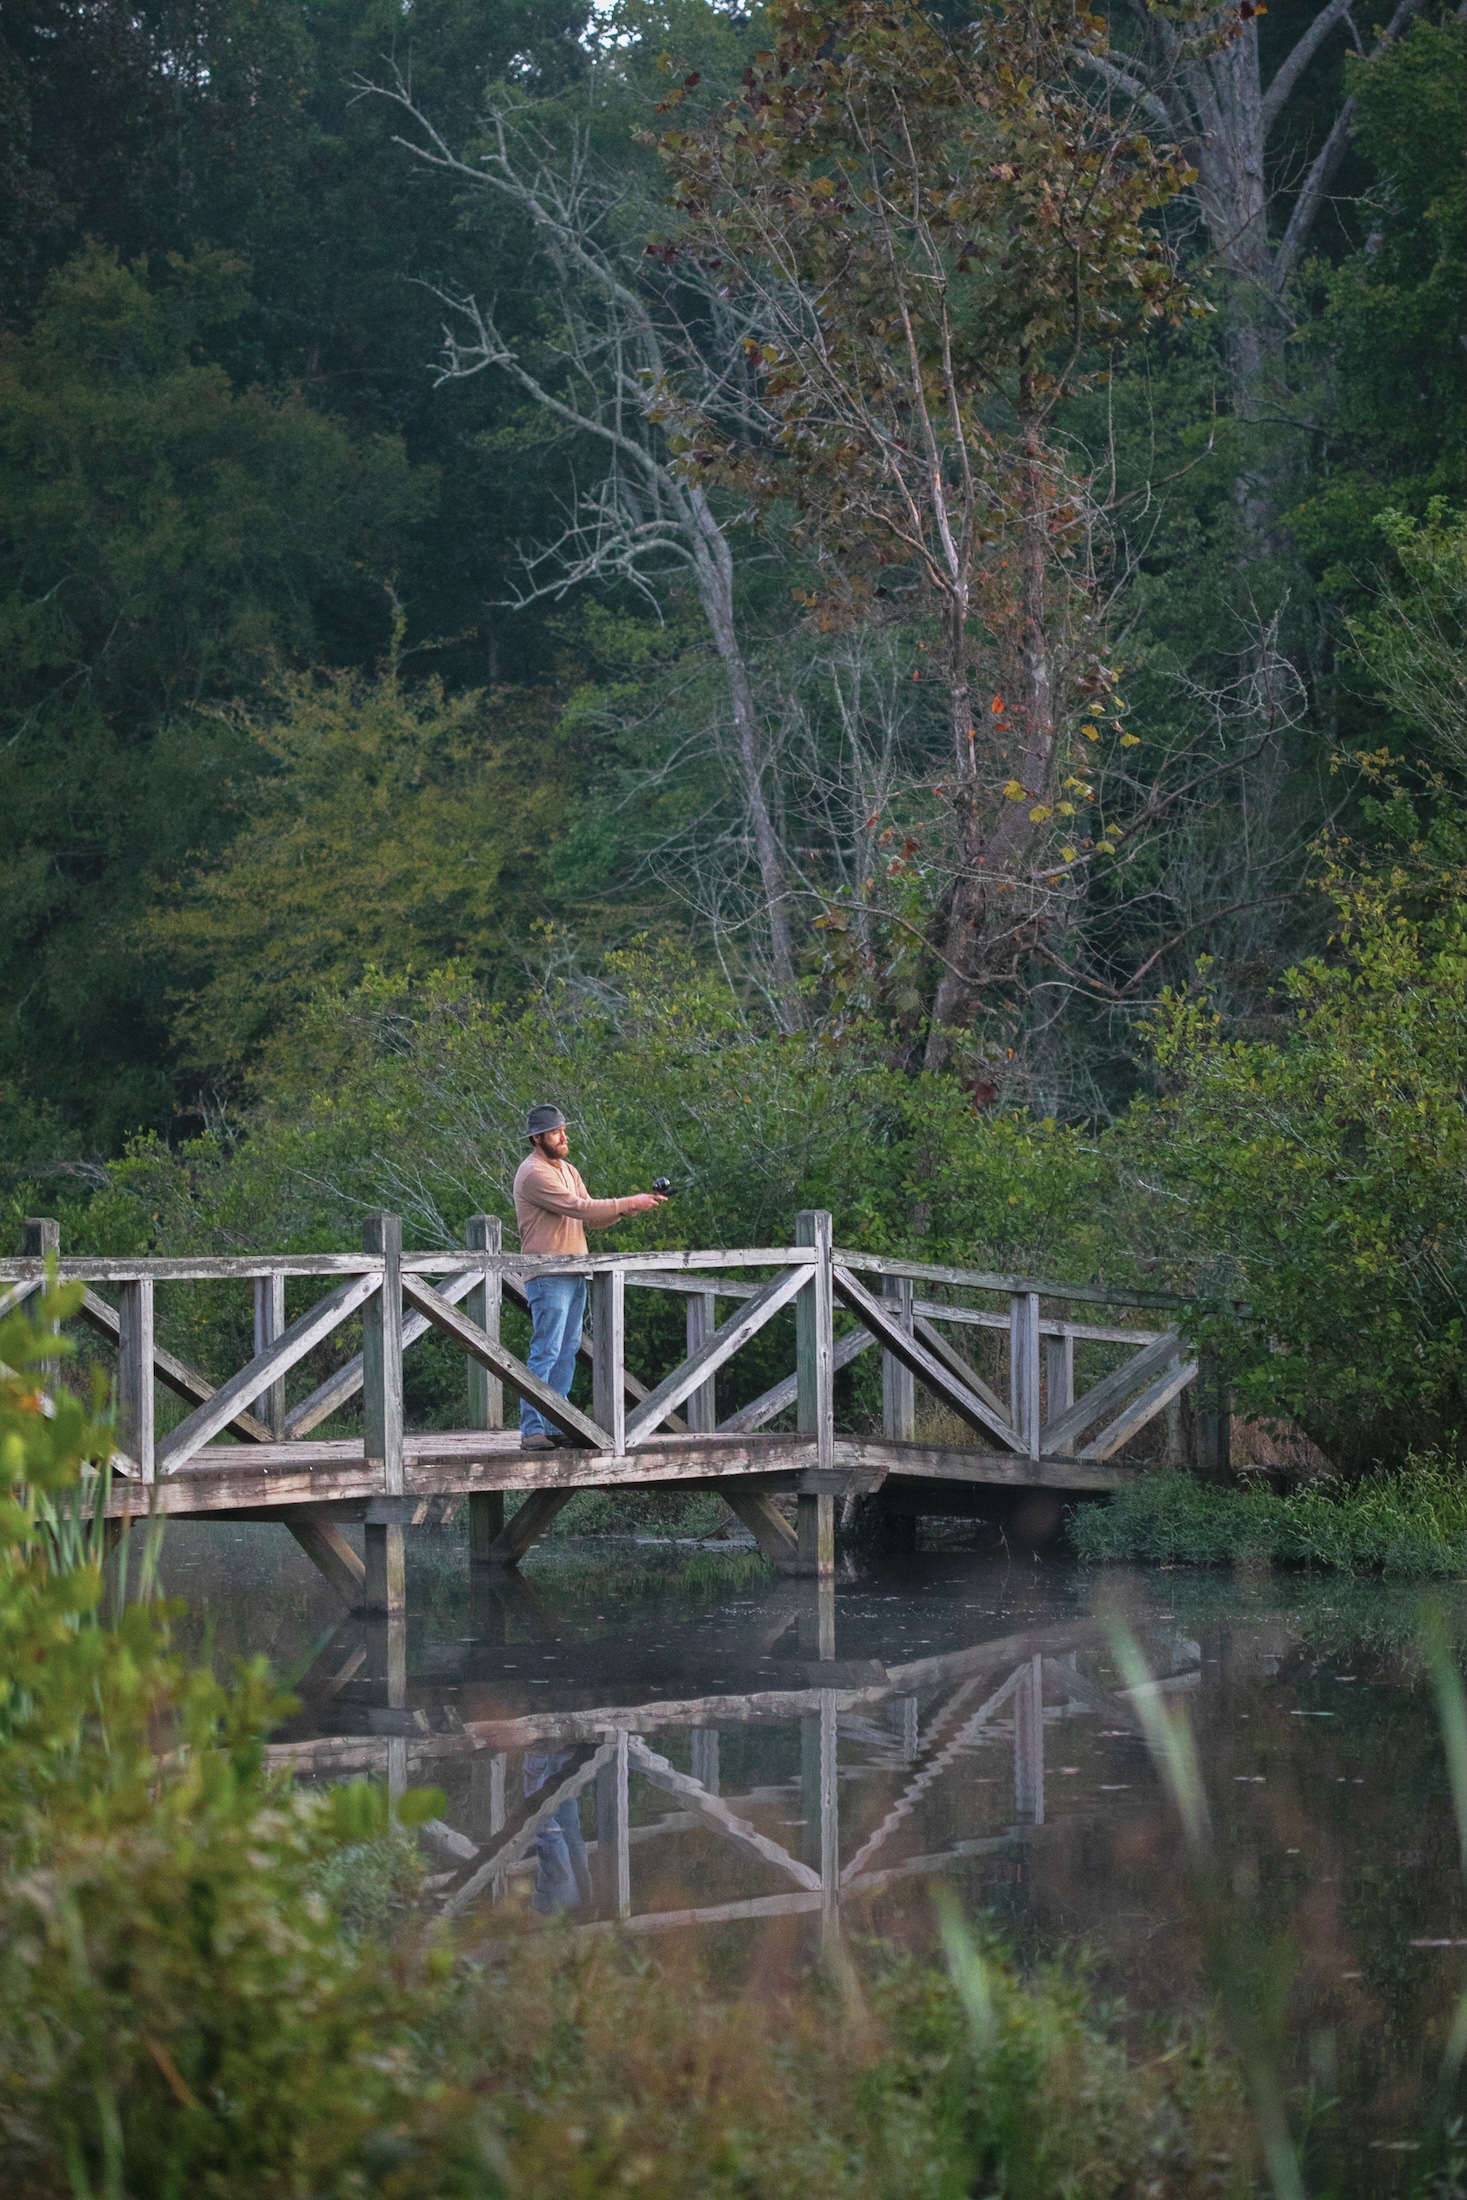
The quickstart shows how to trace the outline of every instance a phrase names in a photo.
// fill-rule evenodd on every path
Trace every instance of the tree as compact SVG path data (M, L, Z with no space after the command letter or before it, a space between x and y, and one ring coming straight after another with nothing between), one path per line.
M166 960L181 1009L174 1025L194 1066L233 1081L258 1082L272 1054L288 1044L301 1007L318 991L350 989L374 966L423 972L455 959L492 988L508 951L524 942L537 907L533 862L554 831L565 795L548 764L542 726L531 722L521 697L465 692L448 699L437 681L406 687L395 652L378 676L310 671L284 680L269 716L229 712L242 765L234 799L245 820L234 840L148 919L148 939Z
M1467 1124L1461 1097L1467 1039L1467 876L1459 864L1429 878L1421 861L1388 877L1330 877L1336 922L1335 957L1312 959L1288 974L1288 1020L1279 1041L1226 1041L1196 991L1170 995L1154 1025L1157 1060L1171 1089L1156 1106L1137 1112L1123 1136L1139 1173L1174 1199L1200 1272L1211 1275L1197 1337L1217 1353L1245 1413L1295 1420L1344 1472L1400 1462L1408 1445L1448 1445L1467 1429L1462 1350L1467 1334Z
M1132 46L1085 53L1084 66L1136 106L1137 114L1180 144L1196 172L1195 192L1213 262L1227 279L1224 298L1224 349L1236 417L1247 426L1283 427L1288 409L1283 347L1293 325L1289 294L1356 125L1355 94L1340 100L1323 140L1308 159L1281 224L1277 213L1286 191L1276 155L1286 112L1325 42L1348 31L1363 52L1348 0L1325 0L1275 65L1264 86L1259 18L1269 11L1250 0L1234 0L1191 19L1140 0L1127 0L1122 21ZM1256 561L1276 553L1293 458L1287 432L1251 437L1234 487L1247 556ZM1398 0L1373 53L1387 52L1424 0Z
M149 274L96 249L52 277L32 327L0 356L0 793L9 832L2 881L7 920L0 956L0 1073L17 1093L54 1100L71 1124L111 1145L169 1110L160 969L140 956L133 928L152 876L222 842L229 829L230 726L200 707L230 699L282 657L351 657L382 630L398 532L422 506L424 488L393 441L360 447L297 399L236 392L208 354L241 306L240 268L214 253Z
M1101 371L1124 336L1182 307L1174 270L1149 218L1181 188L1186 171L1136 129L1133 115L1098 106L1075 89L1075 52L1105 58L1103 25L1060 0L994 7L950 34L918 9L868 0L786 1L774 10L775 45L746 72L744 91L704 126L669 131L663 142L682 223L665 248L678 264L714 275L752 325L745 342L770 430L754 438L733 431L669 377L663 407L680 424L686 478L726 480L768 506L787 500L849 604L907 595L933 620L949 718L950 871L927 942L938 969L925 1045L934 1068L1076 878L1093 773L1085 758L1103 715L1125 741L1099 631L1092 507L1052 431L1057 406Z
M418 102L404 72L367 87L399 105L414 133L401 141L420 162L500 201L525 221L553 303L540 330L517 339L502 331L493 309L471 294L439 292L455 319L445 330L442 380L460 380L492 368L508 376L548 419L595 455L596 483L575 498L560 536L530 555L521 605L595 581L626 581L651 596L675 573L691 578L726 680L735 764L760 880L773 998L786 1029L800 1023L785 862L768 751L736 619L734 557L725 528L704 485L681 466L663 425L659 394L674 384L723 418L747 410L752 393L740 369L739 330L717 288L686 272L678 282L658 279L635 181L606 170L581 124L556 132L554 118L506 94L488 102L481 126L487 149L456 151Z

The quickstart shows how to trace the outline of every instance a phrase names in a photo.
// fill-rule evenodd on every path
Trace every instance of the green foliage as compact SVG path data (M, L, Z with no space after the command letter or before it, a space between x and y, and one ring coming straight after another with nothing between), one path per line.
M1262 1485L1237 1489L1203 1484L1183 1473L1150 1472L1123 1488L1105 1505L1079 1507L1070 1518L1069 1536L1080 1556L1093 1561L1141 1560L1147 1563L1211 1565L1262 1560L1351 1574L1380 1574L1397 1579L1461 1579L1467 1566L1467 1474L1458 1463L1426 1458L1352 1486L1315 1483L1281 1495Z
M1467 246L1467 27L1459 15L1419 16L1403 37L1374 60L1353 57L1347 65L1350 91L1357 101L1356 139L1374 169L1375 183L1360 211L1367 243L1338 266L1314 269L1321 314L1311 334L1329 358L1335 386L1331 464L1290 523L1331 589L1360 589L1375 555L1371 524L1382 508L1396 506L1420 515L1433 493L1461 500L1467 430L1460 348L1460 269Z
M437 680L407 688L395 653L374 681L349 672L305 674L282 682L271 719L235 725L249 778L236 795L245 823L217 860L191 877L172 908L156 910L148 927L153 950L166 958L183 1005L176 1025L194 1063L224 1076L262 1067L312 994L353 988L373 966L428 969L459 955L479 978L493 981L512 943L524 940L536 908L534 857L556 829L564 796L548 765L544 731L513 698L470 692L448 698Z
M513 1225L508 1190L524 1149L523 1118L534 1101L553 1097L571 1117L577 1162L593 1186L623 1192L667 1171L678 1190L668 1209L618 1226L614 1244L785 1243L800 1206L830 1206L841 1242L1011 1264L1037 1254L1088 1272L1117 1234L1104 1232L1101 1204L1114 1178L1096 1144L1078 1131L1018 1114L983 1113L955 1076L904 1077L858 1029L837 1045L816 1031L780 1038L675 946L644 946L609 957L595 984L556 986L521 1008L494 1005L451 969L417 986L376 975L350 995L318 1001L235 1146L207 1138L177 1158L148 1143L110 1173L114 1190L139 1203L157 1245L236 1243L242 1230L301 1247L353 1242L361 1212L391 1197L414 1243L458 1243L468 1213L497 1210Z
M1119 1135L1136 1164L1176 1202L1181 1231L1212 1274L1190 1328L1197 1342L1218 1355L1243 1413L1294 1419L1343 1470L1400 1458L1408 1446L1449 1442L1464 1430L1463 1348L1467 1269L1467 1123L1460 1103L1467 1020L1467 906L1460 876L1450 870L1432 879L1333 878L1339 959L1314 959L1288 974L1289 1021L1279 1041L1225 1040L1200 996L1168 994L1152 1030L1158 1066L1173 1088L1160 1102L1137 1110Z
M295 399L234 390L208 352L241 309L241 269L215 252L147 275L93 249L52 277L32 325L0 358L0 758L8 843L0 881L8 919L0 959L0 996L14 1004L0 1035L0 1075L118 1138L156 1115L166 1083L159 966L139 961L129 922L144 903L149 876L218 843L229 819L223 784L239 747L234 730L207 708L257 679L280 651L329 656L356 643L353 626L367 615L379 635L396 535L421 505L421 491L394 442L354 447L339 428ZM94 1056L113 1065L106 1101L95 1090Z
M1460 788L1467 765L1467 514L1453 513L1442 498L1433 498L1420 525L1401 512L1382 512L1378 524L1395 555L1396 569L1372 607L1349 625L1351 637L1377 691L1418 741L1425 735L1427 765L1451 772Z

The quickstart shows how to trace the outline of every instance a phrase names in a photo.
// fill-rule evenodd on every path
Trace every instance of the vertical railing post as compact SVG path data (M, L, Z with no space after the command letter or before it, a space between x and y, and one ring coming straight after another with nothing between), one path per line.
M1038 1459L1040 1444L1040 1368L1039 1295L1031 1292L1013 1294L1010 1304L1010 1385L1011 1415L1016 1433L1032 1459Z
M594 1274L592 1281L593 1379L593 1418L612 1438L614 1454L621 1456L625 1449L625 1271L619 1266Z
M1195 1408L1197 1463L1199 1472L1208 1480L1227 1481L1231 1475L1231 1391L1215 1358L1204 1356L1195 1385Z
M690 1356L712 1337L717 1321L717 1296L712 1292L697 1292L688 1296L686 1303L686 1352ZM689 1427L696 1434L711 1434L716 1426L716 1376L711 1376L690 1395L683 1410Z
M1052 1422L1074 1405L1074 1337L1067 1333L1057 1337L1049 1337L1044 1340L1044 1355L1046 1406L1046 1419ZM1059 1447L1062 1454L1072 1455L1074 1447L1073 1439Z
M819 1691L819 1710L801 1717L801 1806L803 1819L802 1860L820 1872L823 1911L828 1921L837 1906L839 1889L838 1742L838 1700L834 1690Z
M915 1437L915 1381L911 1371L892 1355L882 1351L882 1370L883 1433L891 1441L912 1442ZM882 1277L882 1297L893 1309L903 1331L910 1337L913 1330L914 1285L911 1278L888 1275Z
M56 1218L33 1217L24 1219L22 1231L22 1252L26 1256L43 1260L55 1255L59 1262L60 1246L60 1226ZM57 1379L57 1368L55 1362L46 1362L42 1370L43 1387L49 1391ZM57 1325L50 1324L53 1334Z
M1023 1669L1014 1696L1015 1778L1016 1817L1022 1822L1042 1825L1045 1815L1045 1790L1043 1707L1043 1660L1037 1652Z
M142 1482L153 1483L156 1472L155 1453L154 1284L150 1277L124 1281L118 1287L119 1340L118 1353L117 1408L119 1448L127 1454Z
M503 1491L482 1491L469 1494L470 1565L490 1564L492 1548L504 1525L504 1500ZM479 1430L501 1429L503 1425L503 1389L501 1381L477 1361L467 1361L468 1425ZM469 1293L464 1307L469 1317L497 1343L500 1336L502 1300L502 1273L486 1259L481 1280ZM498 1217L478 1213L468 1218L465 1241L470 1250L497 1257L502 1249L502 1223Z
M278 1339L285 1327L285 1277L282 1272L254 1278L254 1342L257 1355ZM283 1439L285 1418L285 1380L283 1375L258 1396L254 1403L254 1412L269 1428L276 1441Z
M834 1467L833 1376L833 1222L828 1210L801 1210L796 1221L796 1244L815 1249L809 1280L796 1297L797 1429L813 1441L814 1455L811 1465L818 1475L832 1475ZM798 1566L801 1574L826 1575L834 1573L834 1490L801 1491L797 1500Z
M363 1249L382 1258L382 1283L363 1308L363 1397L365 1458L368 1466L381 1468L383 1496L401 1496L404 1492L401 1255L401 1221L395 1214L379 1213L368 1217L363 1228ZM392 1614L405 1610L404 1526L397 1520L366 1524L364 1610Z
M691 1772L710 1795L718 1795L720 1776L720 1734L717 1728L695 1727L690 1730Z
M596 1783L597 1807L597 1856L601 1906L616 1918L623 1919L631 1914L629 1834L629 1752L627 1731L619 1728L615 1734L615 1754L599 1768Z

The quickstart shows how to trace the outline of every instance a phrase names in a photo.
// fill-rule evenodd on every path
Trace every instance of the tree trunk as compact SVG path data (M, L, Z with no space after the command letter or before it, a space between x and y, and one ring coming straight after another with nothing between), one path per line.
M701 602L727 681L741 788L752 827L763 896L777 1014L785 1032L801 1028L804 1018L795 976L787 879L780 844L766 789L767 760L751 684L738 639L734 615L733 562L723 533L700 491L690 491L698 529L697 577Z

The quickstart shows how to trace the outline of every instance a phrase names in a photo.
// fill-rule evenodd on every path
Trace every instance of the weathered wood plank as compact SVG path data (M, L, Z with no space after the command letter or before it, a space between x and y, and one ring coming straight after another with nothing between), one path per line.
M1074 1300L1083 1303L1129 1305L1179 1310L1192 1302L1179 1294L1063 1282L1015 1274L987 1272L919 1262L899 1257L836 1249L840 1265L859 1272L908 1276L915 1282L931 1282L953 1287L1002 1293L1034 1293L1042 1297Z
M915 1439L915 1380L909 1367L884 1350L881 1364L882 1378L883 1434L892 1441L911 1441ZM910 1279L888 1276L882 1278L881 1296L902 1328L910 1333L914 1326L914 1290ZM924 1341L932 1348L933 1331Z
M141 1483L152 1484L158 1465L155 1431L154 1332L154 1285L149 1278L123 1284L119 1291L119 1337L117 1387L117 1416L119 1445Z
M382 1258L381 1284L363 1313L363 1402L364 1446L367 1459L381 1467L385 1494L401 1494L403 1487L403 1436L404 1432L401 1259L401 1219L383 1211L367 1217L363 1225L363 1251Z
M1075 1338L1071 1333L1045 1337L1044 1360L1047 1410L1050 1421L1058 1421L1072 1409L1075 1401L1074 1382L1074 1356ZM1067 1451L1072 1447L1068 1444L1059 1444L1049 1448Z
M1150 1381L1181 1352L1180 1338L1169 1332L1153 1345L1130 1357L1081 1396L1069 1410L1046 1424L1041 1433L1042 1448L1049 1452L1070 1444L1127 1399L1131 1392Z
M1039 1296L1034 1293L1018 1293L1010 1298L1010 1420L1019 1443L1034 1458L1040 1451L1041 1398L1040 1375Z
M289 1325L279 1340L226 1382L167 1437L158 1454L160 1476L172 1476L210 1440L233 1421L240 1407L299 1361L379 1289L379 1275L359 1271Z
M1105 1461L1115 1453L1196 1378L1199 1363L1178 1359L1137 1397L1088 1444L1083 1447L1081 1457Z
M267 1278L255 1279L253 1285L254 1307L254 1343L257 1356L273 1343L285 1329L285 1276L278 1274ZM258 1418L266 1425L273 1440L284 1436L285 1386L284 1377L279 1377L255 1402Z
M814 1438L816 1468L830 1469L834 1458L833 1369L833 1330L834 1308L832 1267L833 1219L827 1210L801 1210L796 1219L796 1241L812 1248L815 1258L810 1276L796 1303L797 1425L801 1433Z
M789 1268L768 1283L736 1313L730 1315L698 1351L682 1362L626 1419L626 1448L638 1448L656 1429L667 1412L681 1404L701 1383L711 1376L804 1287L805 1271L803 1266Z
M470 1217L466 1226L466 1243L470 1249L490 1256L464 1298L465 1312L492 1340L499 1341L503 1290L501 1274L493 1259L503 1251L503 1225L497 1216L478 1214ZM503 1388L500 1379L471 1357L466 1364L470 1427L489 1429L503 1427ZM451 1285L440 1292L451 1303L460 1303ZM410 1318L415 1322L426 1319L414 1313Z
M1139 1347L1158 1341L1165 1332L1132 1328L1106 1327L1040 1316L1039 1334L1044 1339L1069 1338L1074 1340L1126 1344ZM943 1301L916 1299L914 1303L914 1314L931 1322L1007 1331L1010 1325L1009 1313L953 1306Z
M1109 1463L1042 1454L1037 1460L1016 1452L950 1451L918 1444L900 1446L864 1439L842 1439L837 1448L840 1463L853 1469L872 1468L888 1477L897 1476L923 1480L1015 1488L1032 1487L1079 1491L1111 1491L1135 1478L1135 1470L1115 1467Z
M713 1291L698 1290L687 1295L685 1307L685 1334L686 1356L692 1357L709 1341L717 1326L717 1296ZM691 1432L710 1435L716 1426L716 1376L711 1375L689 1395L687 1402L687 1424Z
M610 1448L619 1455L627 1449L627 1424L624 1377L625 1353L625 1275L620 1269L597 1274L591 1281L593 1349L593 1416L596 1423L610 1434Z
M580 1446L597 1451L615 1449L606 1430L538 1378L503 1345L490 1337L416 1274L403 1273L402 1287L405 1299L464 1350L509 1383L513 1389Z
M60 1262L61 1280L106 1284L147 1279L155 1281L236 1281L279 1274L289 1277L348 1277L378 1272L372 1261L360 1254L305 1255L67 1257ZM44 1280L45 1262L26 1256L0 1258L0 1282Z
M865 1324L892 1355L905 1363L934 1394L976 1430L997 1436L1006 1446L1018 1444L1010 1424L930 1351L915 1335L908 1336L889 1312L839 1263L834 1268L834 1288L837 1297Z
M771 1865L802 1888L820 1889L820 1875L735 1813L724 1799L709 1794L697 1780L679 1772L637 1733L628 1736L629 1765L656 1786L686 1802L737 1847Z

